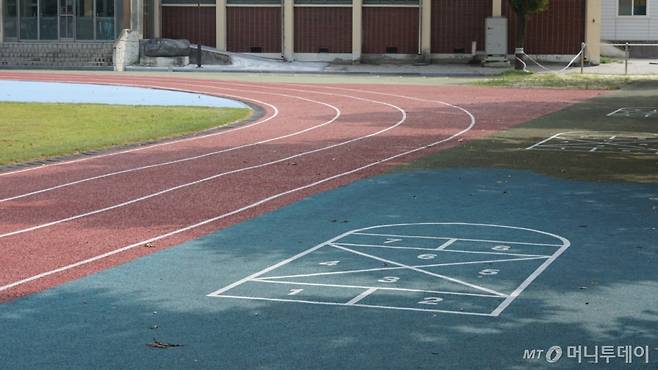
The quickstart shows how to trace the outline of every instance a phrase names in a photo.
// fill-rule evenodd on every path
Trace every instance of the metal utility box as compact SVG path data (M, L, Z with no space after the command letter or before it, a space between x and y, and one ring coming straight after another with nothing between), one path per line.
M508 20L504 17L488 17L486 20L486 37L485 48L486 54L490 56L506 56L508 48L507 38L508 32Z

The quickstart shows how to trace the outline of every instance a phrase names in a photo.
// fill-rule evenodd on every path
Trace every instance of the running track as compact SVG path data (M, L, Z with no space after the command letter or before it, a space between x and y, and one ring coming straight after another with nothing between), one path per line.
M589 91L490 89L469 87L364 85L320 85L249 83L194 79L120 75L1 72L0 79L111 84L172 89L236 98L262 107L264 115L253 122L201 136L30 168L0 173L0 302L36 292L232 225L316 193L385 171L395 166L448 147L526 122L598 94Z

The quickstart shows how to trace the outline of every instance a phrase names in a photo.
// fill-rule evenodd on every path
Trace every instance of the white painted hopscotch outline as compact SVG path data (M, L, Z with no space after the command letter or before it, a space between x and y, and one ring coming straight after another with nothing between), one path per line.
M571 245L570 240L554 234L534 229L502 225L452 222L435 222L431 223L409 223L378 225L349 231L253 274L207 295L209 297L279 302L302 303L320 305L360 307L412 311L444 313L467 315L497 317L552 263ZM484 260L433 264L408 265L353 250L338 241L350 235L363 235L380 236L386 238L412 238L448 240L437 248L407 248L388 245L369 245L376 248L427 250L443 253L449 252L482 254ZM361 272L398 270L411 270L479 290L483 293L467 293L403 288L354 285L311 283L281 280L299 277L342 274ZM510 294L505 294L457 279L423 270L428 267L468 265L482 263L513 262L517 261L540 260L546 260L532 273ZM378 290L388 291L420 292L422 293L480 297L496 299L504 299L495 309L488 313L417 308L362 304L357 303ZM468 226L497 228L532 232L556 238L561 244L554 244L473 239L411 235L367 233L371 230L390 227L413 226L426 226L429 225ZM391 266L379 268L267 277L260 277L287 264L310 254L324 247L335 248L379 261ZM247 282L316 286L357 289L362 291L346 302L329 302L294 299L255 297L225 294L229 291ZM557 251L549 255L536 255L512 253L468 251L461 251L444 249L459 240L522 245L541 247L558 247ZM500 260L486 259L486 255L507 255L514 258ZM439 301L421 302L431 304L437 304L442 299L434 297Z
M622 107L606 115L608 117L616 116L631 117L638 117L643 118L658 117L658 107Z
M639 142L638 137L625 136L619 133L597 132L589 132L570 131L555 134L525 149L526 150L555 151L570 152L590 152L628 154L651 154L658 155L658 134L648 133L642 133L646 137L655 137L652 139L645 139ZM550 141L558 141L553 143Z

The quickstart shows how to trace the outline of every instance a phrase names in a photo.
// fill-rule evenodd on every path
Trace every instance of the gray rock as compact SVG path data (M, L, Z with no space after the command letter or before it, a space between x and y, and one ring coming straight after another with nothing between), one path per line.
M180 40L170 39L148 39L144 45L144 55L150 57L169 57L190 56L190 41L182 39Z

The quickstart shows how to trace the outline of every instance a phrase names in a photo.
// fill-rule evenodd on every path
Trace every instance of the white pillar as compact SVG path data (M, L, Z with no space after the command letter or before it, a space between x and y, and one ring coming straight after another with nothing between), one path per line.
M294 57L294 0L283 0L283 39L282 48L283 56L286 61L293 61Z
M585 44L586 42L586 57L590 63L596 65L600 64L601 56L601 16L602 6L600 0L587 0L586 5Z
M144 17L143 9L144 5L142 0L130 0L130 26L131 30L135 31L139 34L139 38L142 39L143 37L143 15Z
M156 38L160 38L162 33L161 30L162 30L161 25L161 0L154 0L153 3L153 37Z
M362 53L362 7L363 3L362 0L353 0L352 3L352 63L359 63L361 59Z
M216 0L216 48L221 51L226 51L227 49L227 0Z
M502 0L493 0L492 3L492 16L502 16Z
M4 22L3 24L4 16L4 1L6 0L0 0L0 42L1 44L4 40Z
M421 6L419 10L421 13L421 38L420 47L422 56L425 61L430 61L431 57L431 8L432 0L421 0Z

